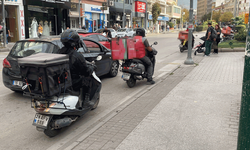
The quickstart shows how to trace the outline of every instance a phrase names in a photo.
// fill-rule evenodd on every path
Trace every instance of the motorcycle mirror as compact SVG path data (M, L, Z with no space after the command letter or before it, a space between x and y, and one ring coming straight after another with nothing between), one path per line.
M98 61L102 60L102 56L99 55L96 59Z
M158 43L159 42L154 42L154 45L157 45Z

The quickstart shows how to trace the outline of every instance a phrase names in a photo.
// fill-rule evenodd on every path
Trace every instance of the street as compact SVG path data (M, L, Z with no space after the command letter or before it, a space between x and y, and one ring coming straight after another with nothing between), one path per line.
M134 88L128 88L125 82L121 78L121 71L115 78L110 78L105 76L101 78L103 86L102 87L100 103L97 109L88 113L67 128L63 129L59 135L53 138L49 138L43 133L36 130L35 126L31 126L36 112L31 107L30 98L25 97L20 93L14 92L4 87L1 78L0 83L0 108L1 106L0 113L0 139L1 149L7 149L11 150L22 149L35 149L39 150L50 149L65 149L72 143L78 139L88 136L104 123L112 117L112 112L115 111L119 112L121 108L125 107L130 104L130 99L139 95L139 94L144 95L150 86L146 84L146 80L142 81L138 81ZM178 46L180 42L177 38L178 32L172 33L154 35L148 35L148 39L150 44L157 41L158 45L154 46L158 52L154 77L157 81L161 78L175 69L178 68L178 64L184 62L187 56L187 51L180 53ZM1 71L2 69L2 62L8 53L6 52L0 53ZM205 33L194 33L194 35L198 35L194 44L198 45L198 38ZM158 96L166 96L166 92L154 97L157 99ZM203 54L197 54L197 57L202 58Z

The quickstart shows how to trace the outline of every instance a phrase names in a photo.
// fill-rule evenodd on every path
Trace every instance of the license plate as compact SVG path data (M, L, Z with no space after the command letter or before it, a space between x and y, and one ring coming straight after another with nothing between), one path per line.
M23 82L21 81L19 81L13 80L13 84L14 86L18 86L22 87L23 86Z
M129 79L131 75L132 74L127 73L123 73L122 78L122 79L126 80L130 80Z
M50 116L43 115L39 114L36 114L33 122L33 125L38 126L45 127L46 128L50 119Z

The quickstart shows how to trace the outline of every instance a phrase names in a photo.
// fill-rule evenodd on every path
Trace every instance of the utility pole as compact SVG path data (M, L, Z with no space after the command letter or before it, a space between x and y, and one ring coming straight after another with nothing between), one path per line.
M184 64L189 65L190 65L194 64L193 60L191 56L192 52L192 34L193 30L192 32L193 28L193 0L190 0L190 4L189 17L189 26L188 41L188 54L187 58L184 63Z
M234 18L237 17L237 1L239 0L235 0L234 11Z
M81 0L79 0L79 28L81 28L81 11L80 4Z
M249 131L250 123L250 105L249 101L250 97L250 83L249 85L250 80L249 75L250 77L250 69L249 71L250 63L250 43L249 45L250 39L250 35L248 34L247 33L246 42L246 46L245 55L244 60L245 58L244 65L244 69L243 78L242 89L241 102L239 126L238 135L237 150L249 150L250 148L250 142L249 144L250 138L250 129ZM250 32L249 21L250 16L248 16L248 25L248 33ZM250 14L250 9L249 12Z
M3 21L2 19L3 25L3 42L4 46L3 44L4 48L6 45L6 31L5 18L5 10L4 1L6 0L2 0L2 17Z
M123 28L125 28L126 19L125 8L125 0L123 0Z

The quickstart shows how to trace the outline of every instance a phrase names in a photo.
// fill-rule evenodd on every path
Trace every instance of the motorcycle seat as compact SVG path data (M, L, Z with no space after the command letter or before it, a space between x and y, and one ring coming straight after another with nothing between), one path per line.
M132 62L140 63L144 64L143 63L141 60L137 59L133 59Z

